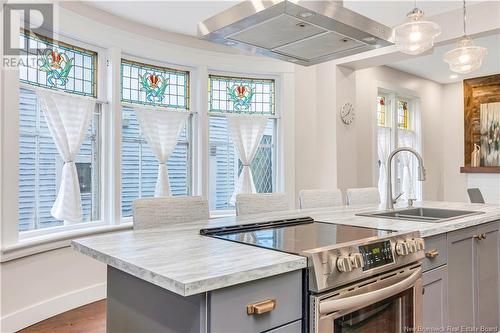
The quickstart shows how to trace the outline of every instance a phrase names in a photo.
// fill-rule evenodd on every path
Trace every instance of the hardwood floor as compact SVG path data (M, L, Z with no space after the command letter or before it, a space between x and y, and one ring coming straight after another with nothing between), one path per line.
M106 300L101 300L66 312L59 315L55 316L33 325L18 332L19 333L105 333L106 329Z

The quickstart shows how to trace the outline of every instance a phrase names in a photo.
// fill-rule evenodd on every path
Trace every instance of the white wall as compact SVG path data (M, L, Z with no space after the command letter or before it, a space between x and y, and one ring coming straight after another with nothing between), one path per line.
M296 66L295 73L296 88L295 93L296 97L295 116L295 172L296 196L301 189L324 189L337 187L337 149L336 134L337 128L336 97L336 78L335 67L331 62L309 67Z
M443 152L443 198L447 201L453 201L468 202L468 197L466 192L467 184L467 175L459 173L460 167L464 165L464 134L463 85L461 81L457 83L449 84L443 86L443 117L446 121L446 126L442 126L443 134L442 150Z
M106 266L100 262L78 253L70 248L64 248L7 262L1 264L1 306L2 314L0 330L3 333L16 331L43 318L47 318L67 310L105 297Z

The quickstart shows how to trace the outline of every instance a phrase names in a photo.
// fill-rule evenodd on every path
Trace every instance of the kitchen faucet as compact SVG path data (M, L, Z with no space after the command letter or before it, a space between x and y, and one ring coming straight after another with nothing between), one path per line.
M409 147L402 147L396 149L389 155L387 165L387 191L386 206L386 210L394 210L394 201L392 191L392 161L395 155L400 152L404 151L414 154L418 161L418 181L424 181L426 177L426 172L423 164L423 160L420 154L415 150Z

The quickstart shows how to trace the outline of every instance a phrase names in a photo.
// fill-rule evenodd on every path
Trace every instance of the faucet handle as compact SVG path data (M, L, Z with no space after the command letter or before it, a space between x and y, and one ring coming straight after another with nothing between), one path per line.
M393 200L393 204L396 204L398 199L404 194L404 192L400 192Z

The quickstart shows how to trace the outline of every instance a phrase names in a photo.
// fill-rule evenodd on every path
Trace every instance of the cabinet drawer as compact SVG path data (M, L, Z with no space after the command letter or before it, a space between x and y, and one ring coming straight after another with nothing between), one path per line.
M294 322L266 332L267 333L301 333L302 331L302 324L301 320L297 320L299 321Z
M209 296L209 320L210 332L215 333L250 333L266 331L292 322L302 318L302 271L292 272L218 290L211 292ZM274 301L275 305L273 310L260 314L247 314L247 305L257 304L266 300Z
M423 261L423 272L433 269L442 265L446 264L447 260L447 242L446 233L437 235L425 238L425 250L426 256Z

